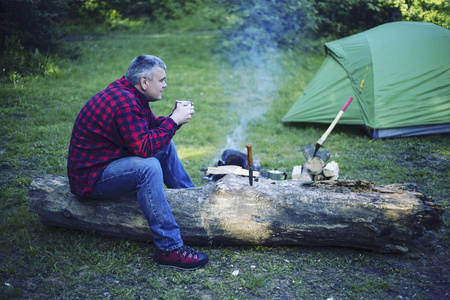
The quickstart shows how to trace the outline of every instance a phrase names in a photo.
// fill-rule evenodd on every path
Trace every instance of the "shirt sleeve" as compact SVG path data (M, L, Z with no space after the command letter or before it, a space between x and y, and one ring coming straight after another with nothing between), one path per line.
M178 128L177 124L170 118L166 117L167 118L160 117L157 122L152 122L154 126L149 126L149 117L151 118L152 113L148 110L147 115L139 105L135 104L134 105L130 105L118 107L115 116L115 122L123 141L127 149L132 155L146 158L153 156L168 145L175 134L175 133Z

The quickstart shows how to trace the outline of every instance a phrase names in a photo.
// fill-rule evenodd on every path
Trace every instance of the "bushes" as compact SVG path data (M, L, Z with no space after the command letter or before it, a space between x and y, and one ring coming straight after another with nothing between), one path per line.
M316 15L313 1L307 0L265 1L251 0L235 1L231 12L228 25L225 30L225 40L227 40L226 48L237 48L241 51L245 51L258 48L263 49L280 46L287 46L300 43L302 38L313 32L316 26Z
M404 20L411 21L421 21L430 22L441 26L448 29L450 28L450 2L445 0L391 0L399 9L401 13Z
M49 62L50 56L48 53L54 52L56 48L61 33L58 29L59 22L64 16L65 5L63 1L53 0L42 1L26 0L0 0L0 7L2 12L0 24L0 64L2 68L1 81L17 83L23 76L32 75L45 75L48 68L56 68Z
M224 31L222 53L233 53L231 63L239 63L244 57L240 57L242 53L250 52L262 54L277 49L286 49L295 48L305 50L321 50L323 43L313 43L319 39L333 39L355 33L375 26L393 20L393 16L400 16L395 14L396 8L389 5L385 6L379 6L379 0L289 0L281 1L271 0L265 1L249 0L231 2L230 16L228 24ZM230 1L221 0L227 3Z
M1 18L0 35L2 47L4 49L6 37L16 36L19 37L21 44L26 50L38 48L43 51L51 50L55 45L59 37L58 22L62 19L65 6L63 1L53 0L42 1L26 0L0 0L0 6L2 13Z
M399 9L387 1L379 0L326 0L328 1L317 0L316 5L318 16L318 22L319 24L317 34L327 37L334 38L339 38L363 31L384 23L394 21L400 20L401 16Z
M223 29L222 52L233 54L246 51L264 52L273 49L300 48L310 50L321 48L322 43L312 44L317 38L332 39L349 35L391 21L403 20L431 22L449 28L450 4L444 0L262 0L147 0L143 1L125 0L0 0L0 31L2 76L7 77L13 74L24 76L28 74L42 74L42 62L36 65L34 55L36 49L46 57L53 52L60 51L57 46L63 32L61 28L70 29L71 33L99 33L116 30L156 32L179 30L194 31Z
M16 36L6 37L4 42L5 47L2 52L2 56L0 58L0 64L2 67L2 73L0 77L0 82L5 83L11 83L15 85L21 84L24 77L29 76L42 76L54 78L64 73L61 67L61 59L56 55L51 55L47 53L41 53L36 47L34 51L24 49Z
M288 48L295 47L305 47L302 42L304 38L338 38L362 31L386 22L400 20L399 8L392 4L379 0L305 0L267 1L245 0L243 1L236 1L232 4L231 19L225 32L226 48L239 48L244 50L250 47L259 47L263 48L270 47Z
M122 0L70 0L69 5L69 15L71 19L78 23L91 23L101 24L104 30L120 30L124 29L129 30L136 26L141 30L152 31L188 30L192 31L209 30L218 29L224 22L227 12L224 6L219 5L213 0L173 0L169 1L151 0L144 1Z
M432 22L448 28L449 24L449 5L447 1L439 0L287 0L283 1L271 0L262 1L254 0L215 0L223 5L229 5L229 16L227 25L224 31L222 52L230 57L233 64L241 61L240 54L249 51L258 53L269 52L274 49L280 49L299 48L305 50L315 50L322 49L323 42L315 43L318 39L330 40L340 38L363 31L384 23L403 20L410 21L423 21Z

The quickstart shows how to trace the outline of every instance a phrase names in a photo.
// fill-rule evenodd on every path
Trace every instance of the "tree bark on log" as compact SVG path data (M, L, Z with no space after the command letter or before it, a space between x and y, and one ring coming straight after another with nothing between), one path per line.
M269 245L336 246L365 249L378 252L407 252L409 244L416 238L422 236L425 230L440 228L442 224L441 215L444 209L427 200L425 196L406 185L396 185L382 186L371 182L342 180L315 182L306 182L298 180L274 181L262 179L250 186L247 178L234 175L228 175L217 182L190 189L166 189L166 196L176 219L181 229L182 238L187 244L240 245L246 244ZM67 178L62 176L44 175L32 181L29 191L29 210L38 214L41 222L45 224L99 233L107 236L144 241L152 241L151 231L141 211L135 195L128 195L113 199L95 199L79 200L70 193Z

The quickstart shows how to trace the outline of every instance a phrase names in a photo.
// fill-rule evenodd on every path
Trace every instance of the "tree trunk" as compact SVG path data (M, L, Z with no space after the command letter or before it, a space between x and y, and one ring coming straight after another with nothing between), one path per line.
M341 180L317 182L304 182L297 180L274 182L270 180L261 179L250 187L247 178L228 175L219 181L200 187L185 189L166 189L166 195L174 216L181 228L182 237L187 244L239 245L244 244L271 245L332 246L359 248L382 252L407 252L409 243L415 238L423 235L425 229L438 229L442 223L440 215L444 212L441 207L430 202L421 194L404 185L381 186L370 182ZM114 199L98 199L79 200L70 193L67 178L61 176L45 175L34 180L30 186L29 197L29 210L37 213L43 224L52 225L100 233L108 236L145 241L152 240L151 232L134 195L129 195Z

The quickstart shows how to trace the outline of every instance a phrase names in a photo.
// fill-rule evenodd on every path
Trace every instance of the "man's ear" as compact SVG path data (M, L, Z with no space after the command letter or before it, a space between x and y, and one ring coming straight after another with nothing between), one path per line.
M147 87L147 80L148 80L145 76L141 76L139 82L141 87L143 91L146 91Z

